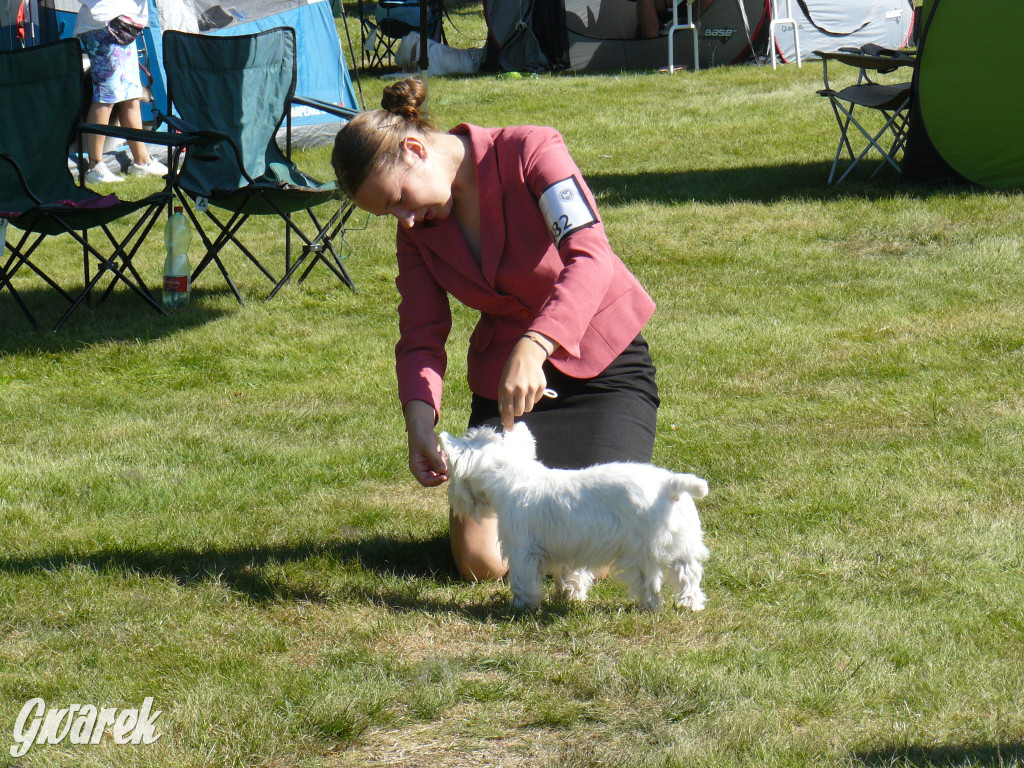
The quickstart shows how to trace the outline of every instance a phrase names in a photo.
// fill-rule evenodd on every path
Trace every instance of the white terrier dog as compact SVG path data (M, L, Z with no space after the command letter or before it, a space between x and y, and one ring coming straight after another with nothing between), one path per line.
M701 562L709 553L705 545L694 499L707 495L707 481L690 474L677 474L648 464L610 463L579 470L549 469L536 460L534 437L522 422L510 432L500 433L490 427L472 428L461 439L442 432L439 438L450 462L448 494L454 514L475 518L497 515L499 539L503 553L508 559L514 608L535 608L542 599L542 577L550 572L560 593L570 599L585 600L595 570L611 565L643 608L660 609L663 571L668 570L668 581L676 593L676 605L698 611L706 605L700 586L703 570Z

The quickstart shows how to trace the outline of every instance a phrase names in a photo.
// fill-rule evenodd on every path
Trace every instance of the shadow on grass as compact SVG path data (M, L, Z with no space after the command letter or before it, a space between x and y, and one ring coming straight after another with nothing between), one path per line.
M297 563L322 558L341 565L356 565L368 571L398 578L424 578L444 582L450 581L454 573L446 536L423 541L377 536L361 539L344 539L248 548L202 549L184 548L162 549L157 545L143 549L109 549L87 554L57 553L25 558L0 558L0 572L19 573L58 571L73 567L82 567L99 572L113 572L167 578L184 586L204 581L221 583L256 604L283 601L327 602L328 596L318 587L289 584L260 572L267 566Z
M20 574L54 572L76 567L101 572L170 579L183 586L216 582L256 607L292 602L324 604L341 600L364 603L398 612L457 614L473 621L521 617L526 620L543 623L556 620L575 607L559 601L547 602L535 613L523 614L508 607L510 595L504 588L500 595L462 596L453 587L473 588L459 579L451 556L448 536L443 534L424 540L383 536L374 536L261 547L241 548L109 549L87 554L57 553L24 558L0 558L0 572ZM284 579L267 570L272 566L306 562L321 559L334 565L334 574L344 571L357 575L326 587L313 580Z
M932 747L921 747L883 748L851 755L854 766L864 766L868 768L1010 768L1014 766L1024 766L1024 742L1003 744L969 744Z
M768 204L787 200L804 201L833 200L855 198L873 201L898 197L927 198L939 194L970 193L971 188L963 186L922 186L900 185L894 174L883 171L875 180L867 178L878 164L869 163L855 170L856 177L837 185L827 184L830 163L815 163L772 165L679 172L621 173L586 173L588 183L603 205L619 205L637 202L672 204L691 201L712 204L746 202Z
M226 312L202 301L202 296L229 293L227 288L197 292L191 305L166 316L160 314L127 289L120 287L104 302L98 301L102 291L96 293L92 306L83 303L56 333L51 330L70 305L55 292L43 285L17 289L19 294L40 327L35 331L5 286L0 293L0 358L8 354L65 352L104 342L152 340L205 324L224 316ZM160 295L157 290L153 295L159 303Z

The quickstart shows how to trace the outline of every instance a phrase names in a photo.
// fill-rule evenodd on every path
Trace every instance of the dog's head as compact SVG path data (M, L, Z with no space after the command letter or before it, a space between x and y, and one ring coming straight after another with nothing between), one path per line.
M459 438L443 431L439 436L441 444L448 458L449 474L448 495L454 514L464 516L468 515L477 520L493 514L487 489L488 476L500 467L535 460L535 441L525 424L518 424L514 430L502 433L489 426L472 428Z

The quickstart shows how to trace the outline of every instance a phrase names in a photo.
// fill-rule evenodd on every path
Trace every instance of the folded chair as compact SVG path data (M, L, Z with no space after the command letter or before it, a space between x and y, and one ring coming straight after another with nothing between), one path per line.
M296 103L348 119L357 114L351 110L294 95L296 80L296 40L293 28L281 27L245 36L209 36L167 31L163 37L168 105L167 123L178 130L218 135L221 139L213 158L185 156L175 189L206 250L191 275L194 282L212 262L216 265L239 303L245 303L224 262L223 253L230 244L239 250L273 285L269 299L304 265L300 283L317 263L323 263L341 281L355 291L355 286L333 244L355 208L339 203L335 182L322 183L301 172L291 160L291 104ZM242 229L252 216L278 216L285 225L284 272L279 279L253 251L251 239L244 241ZM313 209L328 202L334 206L334 213L323 222ZM286 120L285 153L278 148L274 135ZM305 212L313 231L303 231L294 215ZM301 253L293 262L291 247L293 235L302 242ZM212 231L212 237L203 227L201 217ZM186 202L194 200L194 211Z
M916 61L912 55L867 45L860 49L845 48L835 52L814 51L823 61L824 88L818 91L819 95L829 99L840 133L838 144L828 181L832 184L845 150L849 164L835 183L841 183L873 149L880 154L883 161L871 175L872 177L889 165L899 172L900 166L898 159L906 141L911 93L911 82L882 83L877 75L890 73L901 67L913 67ZM837 90L829 81L829 62L845 64L858 70L856 83ZM855 153L851 139L851 128L855 128L867 142L862 151ZM881 116L882 128L868 127L864 114Z
M371 16L364 0L357 0L357 11L359 16L362 47L362 67L385 67L394 62L399 44L404 37L420 30L420 0L378 0ZM428 0L428 16L427 31L428 37L436 42L447 43L443 22L444 8L442 0Z
M195 138L192 134L171 138L166 134L78 123L87 95L83 91L82 51L76 38L41 46L0 52L0 137L0 219L7 221L0 250L0 295L6 289L35 329L39 325L12 281L18 271L32 272L70 305L53 330L58 330L107 274L113 278L107 292L120 281L155 311L164 313L162 306L155 300L131 261L158 219L162 209L172 200L171 178L160 192L135 201L122 201L115 195L100 195L76 183L68 166L68 150L77 133L96 133L169 146L188 143ZM46 270L45 260L39 258L38 248L47 237L66 234L81 246L84 266L84 288L74 297ZM141 210L127 236L118 240L109 225ZM89 234L93 229L102 234L102 246L90 242ZM99 268L90 276L92 264Z

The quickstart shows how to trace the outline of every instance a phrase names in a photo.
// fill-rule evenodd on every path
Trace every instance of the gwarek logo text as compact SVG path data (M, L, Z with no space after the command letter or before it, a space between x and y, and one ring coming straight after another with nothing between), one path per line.
M125 708L120 710L109 707L98 708L91 704L72 704L65 708L47 707L43 698L36 697L24 704L15 723L13 734L15 743L9 750L12 757L23 757L34 744L58 744L66 739L73 744L99 744L107 730L116 744L151 744L161 737L155 728L155 721L163 712L159 710L153 711L153 697L146 697L141 708Z

